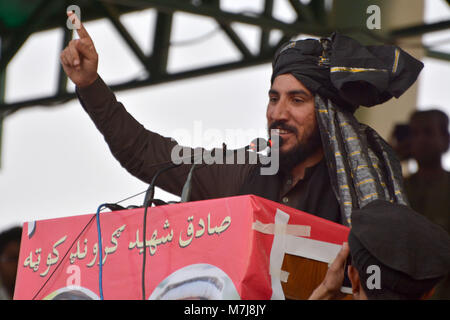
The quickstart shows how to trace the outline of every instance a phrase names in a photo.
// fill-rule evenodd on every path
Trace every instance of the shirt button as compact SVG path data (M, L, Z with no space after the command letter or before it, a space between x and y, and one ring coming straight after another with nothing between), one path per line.
M288 179L287 182L288 185L291 185L292 184L292 180L290 179Z
M282 201L284 202L282 203L288 203L289 200L288 197L283 197Z

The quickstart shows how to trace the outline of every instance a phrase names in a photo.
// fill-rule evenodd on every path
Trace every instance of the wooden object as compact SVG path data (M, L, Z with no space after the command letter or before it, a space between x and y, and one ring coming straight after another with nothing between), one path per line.
M328 264L326 263L289 254L285 254L282 267L282 270L289 272L288 282L282 282L282 286L286 299L291 300L307 300L317 286L318 287L323 280L328 270ZM351 300L352 296L350 295L346 295L345 300Z

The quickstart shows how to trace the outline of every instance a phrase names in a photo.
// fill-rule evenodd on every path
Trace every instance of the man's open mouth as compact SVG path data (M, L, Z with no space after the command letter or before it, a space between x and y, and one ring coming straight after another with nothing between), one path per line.
M283 129L275 129L275 132L280 135L290 134L293 133L292 131Z
M281 137L286 136L292 134L296 135L294 134L297 133L293 130L286 128L281 128L277 127L272 129L272 134L276 134L280 136Z

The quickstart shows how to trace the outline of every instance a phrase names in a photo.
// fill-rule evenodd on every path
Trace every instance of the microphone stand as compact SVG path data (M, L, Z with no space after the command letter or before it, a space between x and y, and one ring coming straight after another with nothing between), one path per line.
M190 170L187 178L182 190L181 198L180 202L188 202L190 198L191 190L191 184L193 172L195 170L196 166L196 164L193 164Z

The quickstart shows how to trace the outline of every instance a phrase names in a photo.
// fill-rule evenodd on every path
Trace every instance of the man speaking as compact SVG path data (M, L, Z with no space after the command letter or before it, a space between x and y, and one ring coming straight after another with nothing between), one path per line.
M262 163L213 164L200 166L193 172L191 200L199 200L245 194L254 194L347 226L351 226L351 211L378 199L400 204L408 204L403 189L400 165L387 143L371 128L358 122L352 113L360 106L371 107L403 94L416 80L424 65L396 46L363 46L351 38L334 33L330 38L318 40L310 39L291 42L281 47L274 56L269 99L266 112L268 130L279 138L279 169L276 174L268 175L261 174ZM106 140L113 155L129 172L148 184L157 171L171 162L171 152L178 144L173 140L146 129L129 114L97 73L98 56L92 39L81 24L78 30L79 39L71 41L61 54L61 61L66 74L75 84L78 97L82 105ZM192 165L184 164L161 175L157 186L173 194L180 195ZM220 148L213 152L224 152Z

